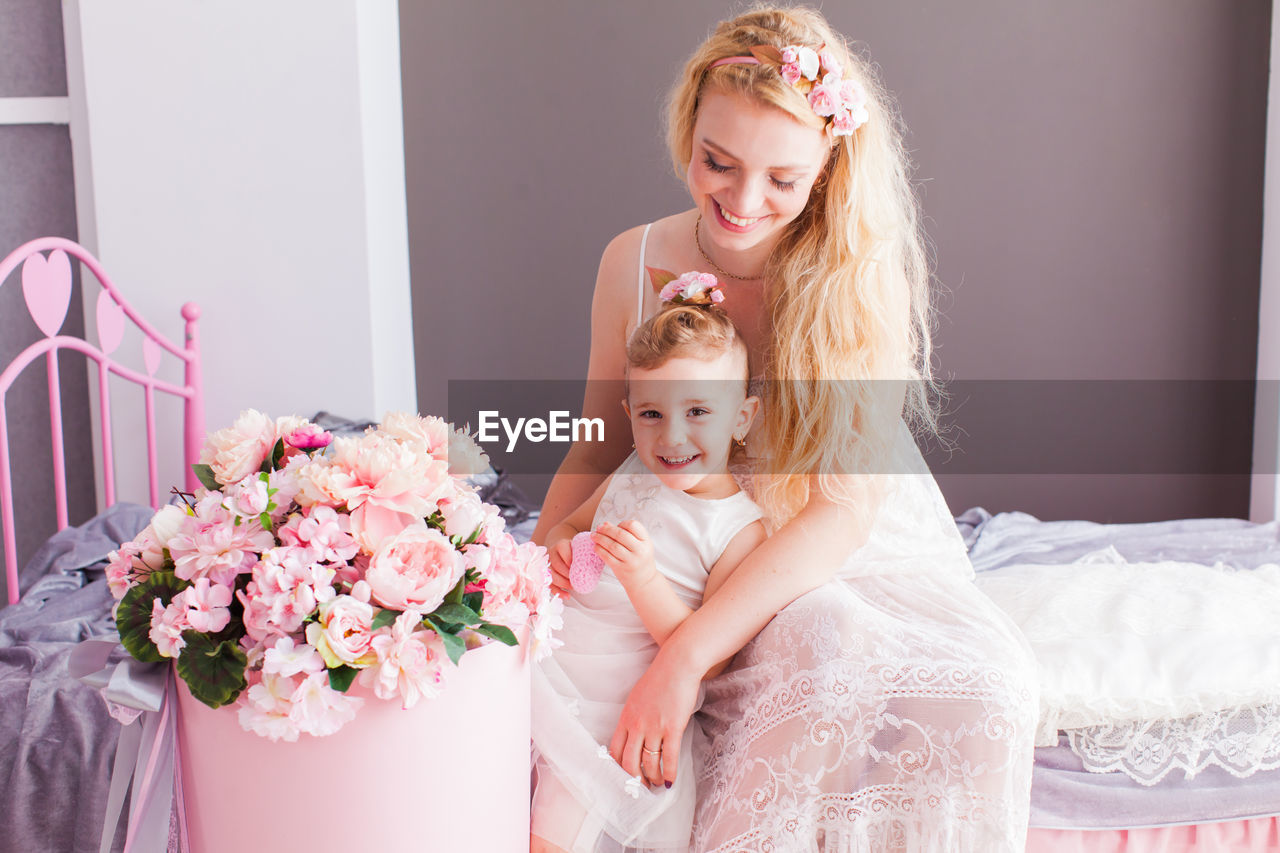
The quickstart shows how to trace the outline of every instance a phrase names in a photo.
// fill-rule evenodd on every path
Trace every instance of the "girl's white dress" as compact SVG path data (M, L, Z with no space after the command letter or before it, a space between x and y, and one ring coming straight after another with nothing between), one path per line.
M592 593L574 593L566 602L563 628L555 635L565 644L533 669L533 734L536 778L532 832L573 853L616 850L685 851L690 847L697 776L692 766L693 726L680 745L677 781L671 789L650 789L638 778L630 778L606 751L629 692L659 651L622 586L607 568ZM656 566L690 608L700 606L708 574L733 537L762 515L759 509L744 491L723 499L701 499L663 485L632 453L614 474L593 518L593 527L637 518L653 540Z
M871 851L1020 853L1025 846L1038 701L1035 664L1027 643L1010 619L976 588L966 550L946 504L906 426L901 427L889 487L866 543L850 554L833 580L788 605L740 651L727 671L705 683L704 701L693 722L698 790L693 850L700 852L772 851L776 853ZM658 305L644 276L645 230L637 276L637 323Z

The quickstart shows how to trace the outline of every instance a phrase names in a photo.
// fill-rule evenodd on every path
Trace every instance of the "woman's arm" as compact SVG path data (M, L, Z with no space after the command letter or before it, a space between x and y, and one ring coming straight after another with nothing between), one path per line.
M601 418L605 425L603 442L574 442L552 481L542 505L540 517L532 538L535 543L544 544L550 530L575 508L584 503L605 477L619 465L626 456L631 440L629 427L620 404L624 394L626 326L635 311L639 246L642 228L634 228L615 237L606 248L602 256L592 301L590 354L581 417Z
M826 498L814 480L806 507L750 553L709 599L674 631L629 696L609 747L611 754L630 775L641 773L640 750L645 743L678 744L693 712L701 679L716 665L735 654L789 603L831 579L852 551L865 542L873 513L857 513ZM676 762L663 762L662 777L648 780L652 785L675 780Z

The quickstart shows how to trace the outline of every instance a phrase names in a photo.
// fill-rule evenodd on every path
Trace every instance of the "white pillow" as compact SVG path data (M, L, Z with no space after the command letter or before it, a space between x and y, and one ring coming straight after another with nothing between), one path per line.
M1036 656L1040 680L1041 713L1036 745L1056 745L1058 730L1138 720L1171 718L1280 701L1280 566L1271 563L1251 570L1177 562L1127 563L1112 547L1064 565L1011 565L979 574L974 582L1023 630Z

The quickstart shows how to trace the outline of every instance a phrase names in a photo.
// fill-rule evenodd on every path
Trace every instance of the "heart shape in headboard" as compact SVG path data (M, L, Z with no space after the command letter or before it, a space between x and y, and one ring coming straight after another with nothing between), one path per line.
M30 313L40 330L48 337L57 336L65 319L71 295L72 279L70 262L66 253L61 250L53 250L47 260L39 253L33 254L24 261L22 271L23 294Z

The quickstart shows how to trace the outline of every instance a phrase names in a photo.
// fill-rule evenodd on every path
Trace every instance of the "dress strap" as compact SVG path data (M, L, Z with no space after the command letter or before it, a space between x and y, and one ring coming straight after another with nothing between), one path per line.
M636 325L637 329L644 320L644 302L646 278L645 271L645 259L647 240L652 223L647 223L643 232L639 255Z

